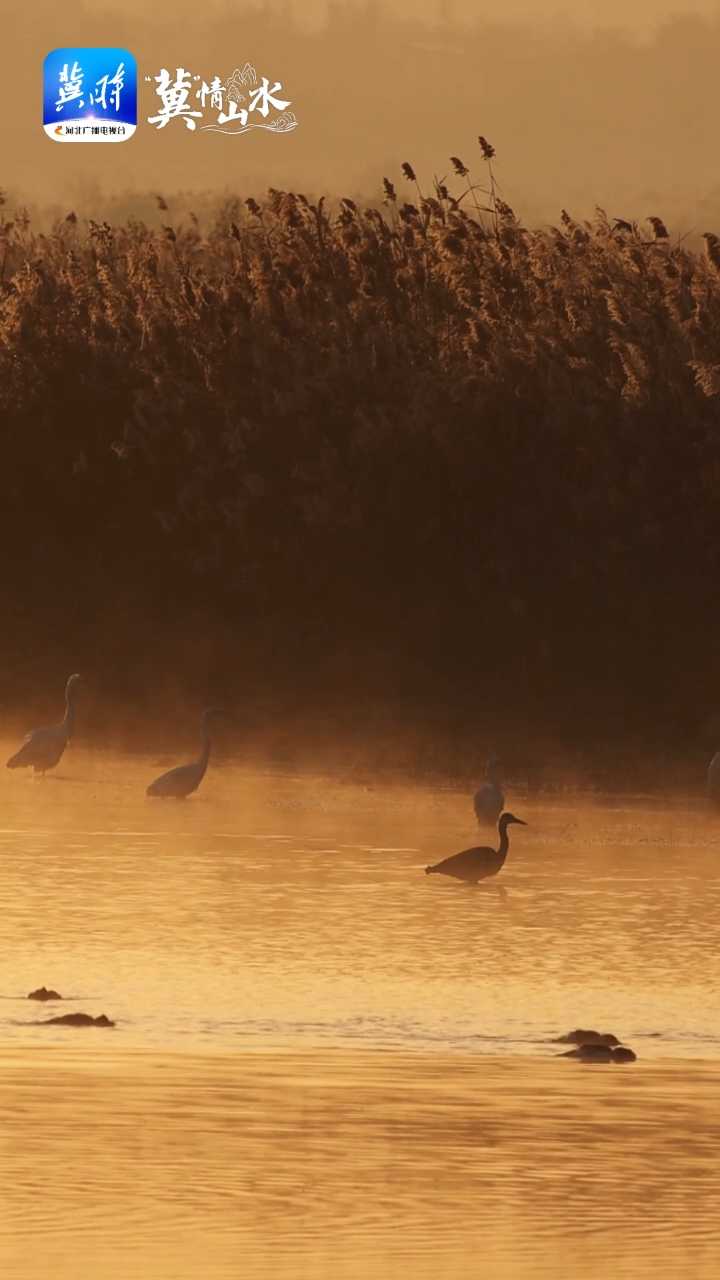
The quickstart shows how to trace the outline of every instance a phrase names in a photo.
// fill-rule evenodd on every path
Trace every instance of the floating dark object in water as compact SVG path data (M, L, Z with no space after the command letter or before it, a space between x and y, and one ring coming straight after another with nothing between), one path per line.
M618 1062L628 1062L637 1060L637 1055L630 1049L624 1046L620 1045L613 1050L613 1061Z
M621 1041L611 1033L602 1033L592 1030L577 1029L557 1038L553 1043L564 1043L581 1045L619 1046Z
M598 1043L589 1043L585 1044L581 1044L577 1047L562 1054L561 1056L577 1058L585 1061L602 1062L611 1062L614 1049L610 1046Z
M629 1048L619 1045L615 1047L600 1043L581 1044L581 1045L560 1055L560 1056L576 1058L586 1062L607 1063L612 1062L619 1063L636 1061L636 1054Z
M28 994L27 998L32 1000L43 1001L49 1001L62 1000L62 996L56 991L43 986Z
M94 1017L85 1013L79 1012L56 1016L36 1025L56 1025L89 1026L114 1027L115 1023L109 1019L104 1014Z

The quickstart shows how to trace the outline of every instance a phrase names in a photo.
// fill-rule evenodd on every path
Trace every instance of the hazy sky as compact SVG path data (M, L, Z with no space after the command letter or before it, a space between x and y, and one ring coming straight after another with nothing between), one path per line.
M400 162L409 158L426 185L449 171L449 156L456 154L480 174L477 134L488 136L498 151L498 172L507 199L528 217L556 218L562 205L583 213L599 202L613 214L641 217L651 213L720 232L720 178L716 164L720 97L720 7L705 0L679 0L577 0L571 5L496 0L480 5L465 0L399 0L375 8L313 1L251 5L126 2L116 18L111 0L105 13L39 0L3 32L8 50L0 116L4 187L26 199L91 211L104 195L114 193L261 189L266 185L291 186L313 193L377 194L385 173L402 185ZM178 120L160 132L143 123L136 137L123 145L61 146L44 137L40 120L41 63L50 48L74 44L120 44L136 53L141 81L141 120L156 109L157 100L141 76L181 65L205 77L226 76L247 60L272 79L280 79L300 125L294 133L276 137L260 131L238 137L188 131Z

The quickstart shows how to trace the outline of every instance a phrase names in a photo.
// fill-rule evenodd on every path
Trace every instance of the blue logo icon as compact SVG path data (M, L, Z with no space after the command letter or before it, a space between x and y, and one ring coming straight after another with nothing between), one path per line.
M69 47L52 50L45 58L43 68L43 129L49 137L58 142L124 142L134 134L137 124L137 71L135 57L123 48L98 48Z

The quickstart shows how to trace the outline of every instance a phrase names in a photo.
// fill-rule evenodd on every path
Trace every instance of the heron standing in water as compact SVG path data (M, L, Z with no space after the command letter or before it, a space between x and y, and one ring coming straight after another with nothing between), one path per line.
M506 812L501 815L498 825L500 841L498 850L487 847L472 847L450 856L439 863L425 867L426 874L443 874L473 885L498 874L505 862L509 848L508 826L512 824L528 825L511 813Z
M35 773L43 774L48 770L54 768L61 758L74 729L75 709L75 690L81 675L74 673L68 678L65 690L65 716L59 724L34 730L27 735L22 746L7 762L7 767L12 769L32 766Z
M202 740L201 752L197 760L185 765L177 766L158 777L147 787L146 794L152 797L183 799L198 788L206 772L210 756L211 744L209 725L211 720L221 713L215 708L208 708L203 713L201 722Z
M485 772L485 781L481 784L474 797L474 810L479 823L496 823L503 809L504 803L504 795L499 783L499 762L496 757L492 756L487 761Z

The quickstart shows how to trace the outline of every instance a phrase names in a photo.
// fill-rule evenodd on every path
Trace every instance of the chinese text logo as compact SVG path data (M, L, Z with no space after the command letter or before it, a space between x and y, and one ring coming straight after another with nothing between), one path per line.
M267 76L259 80L255 68L247 62L242 69L237 69L224 81L215 75L209 82L181 67L176 67L174 79L165 67L155 77L145 76L146 81L154 80L161 105L155 114L147 117L149 123L163 130L170 122L182 120L189 131L199 129L226 133L241 134L257 128L276 133L286 133L296 129L298 122L293 112L288 109L292 102L282 96L282 82L276 81L271 84ZM204 124L206 111L215 112L215 119Z
M112 142L125 141L135 133L137 122L137 77L135 57L126 50L118 48L58 48L45 56L43 72L43 127L47 135L57 142Z

